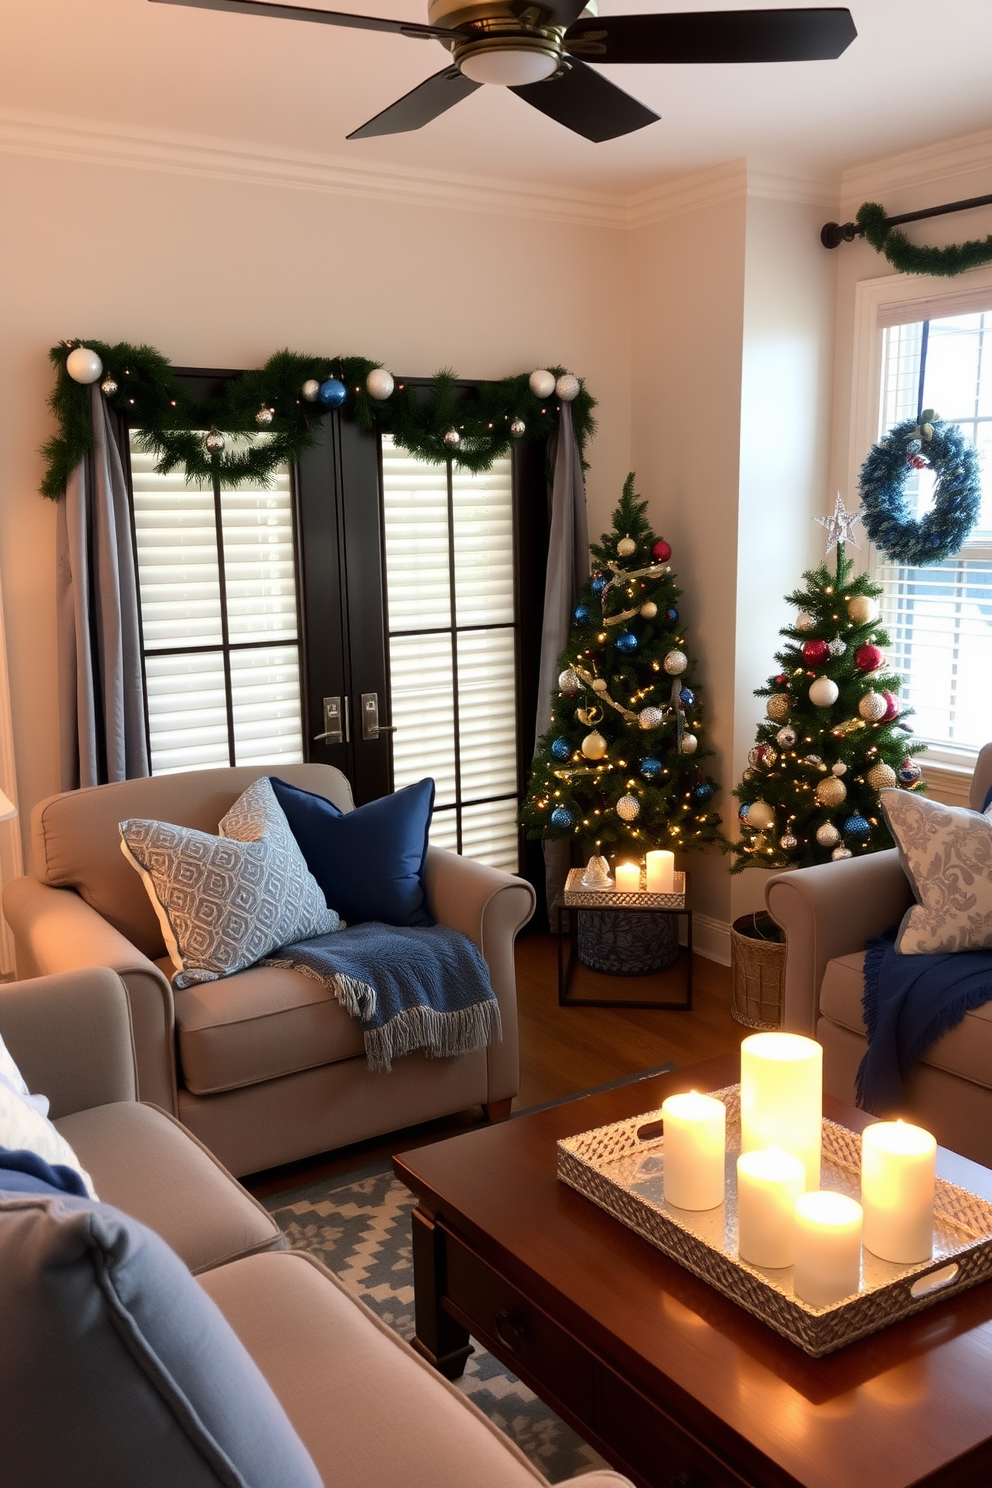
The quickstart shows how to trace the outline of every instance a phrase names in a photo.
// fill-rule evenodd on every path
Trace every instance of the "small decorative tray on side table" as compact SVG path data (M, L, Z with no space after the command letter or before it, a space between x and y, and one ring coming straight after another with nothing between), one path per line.
M639 891L589 888L583 882L584 868L577 867L570 870L564 887L554 907L557 925L558 955L558 993L560 1006L630 1007L652 1010L692 1011L692 914L689 904L689 883L687 873L674 873L675 892L668 894ZM566 912L582 909L663 913L685 918L687 927L686 951L685 996L682 1001L609 998L590 998L570 999L567 995L577 957L577 926L574 912L569 917L569 955L565 963L563 917Z
M739 1085L712 1092L727 1105L727 1167L725 1204L710 1211L688 1211L666 1204L663 1194L664 1137L650 1134L643 1141L638 1133L660 1123L660 1110L583 1133L558 1142L558 1177L811 1356L822 1357L956 1293L992 1278L992 1203L937 1177L932 1260L907 1266L888 1263L864 1251L860 1292L831 1306L817 1309L793 1295L792 1268L765 1270L742 1261L737 1252L736 1159L740 1150ZM861 1136L829 1120L823 1120L822 1186L859 1197Z

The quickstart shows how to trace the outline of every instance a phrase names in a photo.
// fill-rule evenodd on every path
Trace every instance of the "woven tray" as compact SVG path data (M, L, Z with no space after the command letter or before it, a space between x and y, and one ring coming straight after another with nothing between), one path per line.
M679 871L674 874L675 892L671 894L619 891L612 887L604 890L591 890L582 885L583 868L577 867L569 871L561 901L565 907L590 908L619 908L667 910L684 910L686 905L685 884L685 874Z
M938 1177L936 1187L933 1257L929 1261L907 1266L886 1262L864 1250L860 1292L827 1308L815 1308L793 1295L792 1268L765 1270L742 1261L737 1254L736 1158L740 1150L739 1085L711 1093L727 1105L727 1176L725 1205L709 1211L685 1211L666 1204L663 1195L663 1136L638 1137L639 1131L660 1121L660 1110L580 1134L558 1142L558 1177L814 1358L821 1357L992 1277L992 1204ZM822 1186L860 1197L861 1136L826 1119L823 1123Z

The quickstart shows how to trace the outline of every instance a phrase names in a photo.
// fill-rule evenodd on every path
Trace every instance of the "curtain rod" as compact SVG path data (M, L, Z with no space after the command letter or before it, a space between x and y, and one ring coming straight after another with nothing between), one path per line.
M886 225L892 227L915 221L984 206L992 204L992 195L986 195L885 218ZM844 242L850 242L863 234L863 228L856 222L841 224L834 222L828 222L821 228L820 239L825 248L834 249Z

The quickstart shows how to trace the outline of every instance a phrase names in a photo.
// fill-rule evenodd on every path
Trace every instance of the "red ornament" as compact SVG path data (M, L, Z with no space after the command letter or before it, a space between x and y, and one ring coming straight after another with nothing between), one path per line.
M907 458L907 464L916 469L921 470L927 468L927 461L920 455L909 455Z
M886 701L886 710L879 722L890 722L898 716L899 712L899 704L898 700L894 694L890 692L884 692L883 695Z
M871 672L880 668L884 663L885 658L881 649L874 645L866 644L859 647L855 654L855 663L858 670L864 672Z
M777 686L781 686L787 683L788 679L786 674L778 674L774 680Z
M659 539L653 546L652 551L652 555L655 560L659 562L667 562L671 556L672 552L671 546L663 539Z
M806 661L813 665L821 664L827 659L829 652L827 643L821 639L812 639L803 643L803 655Z

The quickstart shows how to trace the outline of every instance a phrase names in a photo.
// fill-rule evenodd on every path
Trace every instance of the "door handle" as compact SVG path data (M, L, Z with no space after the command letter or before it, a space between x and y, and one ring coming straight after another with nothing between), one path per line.
M323 719L325 731L313 737L313 742L325 741L333 744L350 743L350 711L349 700L347 696L343 699L343 714L342 710L342 700L339 696L323 698Z
M375 691L361 694L362 714L362 738L366 741L376 740L381 734L395 731L395 725L383 725L379 723L378 702L378 695Z

